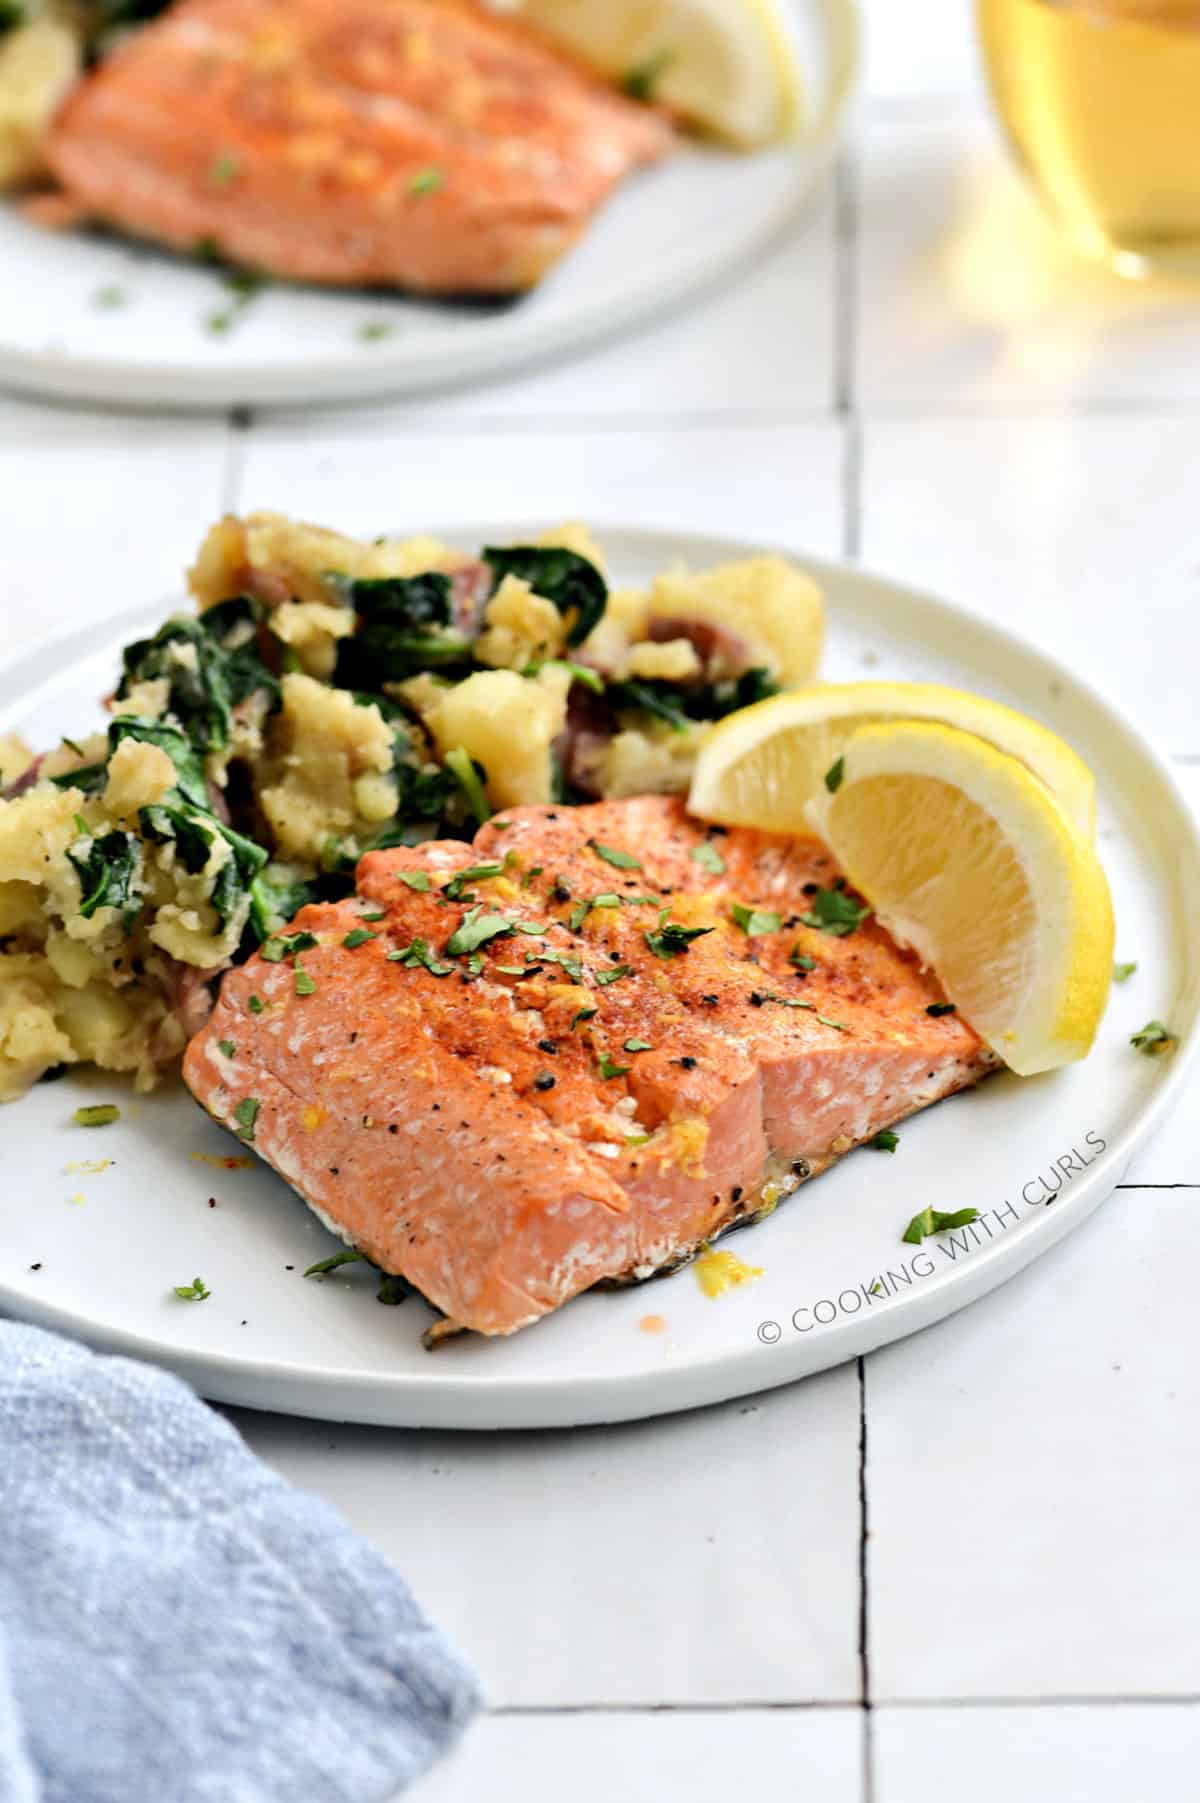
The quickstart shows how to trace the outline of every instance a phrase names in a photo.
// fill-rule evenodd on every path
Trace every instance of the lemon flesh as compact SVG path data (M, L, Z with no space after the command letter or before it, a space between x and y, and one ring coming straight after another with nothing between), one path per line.
M1093 1042L1107 1000L1113 953L1113 916L1107 882L1092 845L1042 781L1022 763L972 735L936 723L905 721L859 728L845 744L841 781L833 792L823 787L806 808L807 825L824 841L890 933L935 970L948 996L971 1026L1014 1071L1027 1076L1084 1058Z
M660 102L702 129L746 149L758 148L796 136L802 121L801 80L793 36L774 0L518 0L505 7L641 97Z
M814 684L782 694L731 715L714 729L697 761L689 797L689 810L702 818L784 832L808 831L807 804L823 789L825 776L854 734L865 726L889 721L924 720L957 728L1012 756L1045 785L1080 832L1090 841L1095 831L1095 781L1085 762L1055 733L1021 713L986 698L934 684L865 682L844 684Z

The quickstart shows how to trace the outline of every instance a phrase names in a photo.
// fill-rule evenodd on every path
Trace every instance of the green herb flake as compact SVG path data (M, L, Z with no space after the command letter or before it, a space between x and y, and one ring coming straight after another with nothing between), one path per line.
M1112 979L1114 983L1121 984L1125 982L1136 973L1138 966L1136 961L1122 963L1116 963L1113 968Z
M843 782L845 771L845 763L844 756L839 756L826 772L824 778L824 783L828 792L832 794L837 792Z
M514 924L508 916L498 913L483 915L482 905L478 905L467 912L459 926L448 940L444 949L447 956L462 956L474 951L484 944L498 937L512 936Z
M693 940L715 930L714 928L686 928L674 923L660 925L657 931L645 930L644 935L647 946L654 955L665 960L687 953Z
M710 839L706 839L693 847L689 855L693 861L712 874L719 875L725 873L726 865L714 843Z
M778 931L782 925L782 917L778 912L757 910L739 903L733 903L731 910L733 921L750 937L760 936Z
M1157 1056L1173 1048L1175 1041L1169 1030L1161 1021L1153 1020L1130 1037L1130 1044L1145 1055Z
M598 857L615 868L626 870L640 870L643 866L639 860L627 852L618 848L613 848L590 839L588 846Z
M927 1006L925 1011L928 1016L938 1018L956 1013L956 1005L948 1002L937 1002Z
M408 872L396 872L397 880L413 891L420 893L427 893L430 889L430 880L428 874L422 871ZM363 914L362 919L383 919L383 912L372 915Z
M355 338L362 343L374 343L383 341L394 335L396 327L392 322L380 320L370 320L359 323L355 331Z
M662 47L628 70L621 79L620 87L629 98L642 103L651 103L655 100L659 83L676 56L674 51L666 47Z
M766 1003L774 1003L790 1009L811 1012L819 1023L840 1032L848 1033L852 1031L848 1024L836 1021L820 1013L814 1003L800 998L782 996L769 992L764 994L753 995L749 998L752 1005L760 1005Z
M317 984L309 973L297 964L295 968L294 985L296 995L302 997L314 994L317 990Z
M112 283L96 290L92 298L92 305L99 311L115 311L124 308L128 303L128 292L122 287Z
M73 814L73 823L78 833L83 837L87 837L91 836L91 829L82 815L77 812Z
M899 1143L899 1135L889 1129L883 1129L878 1132L867 1143L870 1148L881 1152L894 1153Z
M227 152L218 156L211 165L209 172L210 185L217 188L224 188L230 185L240 170L238 160L232 153Z
M600 1074L603 1079L608 1080L622 1077L629 1073L632 1067L621 1065L612 1061L604 1052L598 1055L598 1066Z
M346 1249L308 1267L303 1274L304 1278L321 1277L345 1265L357 1262L369 1262L361 1252L351 1249Z
M844 891L844 882L840 878L831 889L817 889L811 898L811 911L801 916L803 924L837 937L847 936L855 931L872 912L869 906L856 904Z
M494 862L471 867L457 873L442 886L442 893L450 900L461 899L465 889L470 883L489 879L501 875L504 868L502 863Z
M406 1280L400 1275L383 1272L381 1274L375 1300L385 1306L397 1306L405 1302L412 1291Z
M913 1216L902 1236L902 1243L919 1245L926 1237L954 1230L971 1224L979 1218L979 1210L973 1207L951 1212L943 1212L930 1207Z
M799 970L807 972L815 969L815 960L810 956L802 952L798 942L789 953L789 962Z
M234 1111L234 1118L238 1124L238 1137L247 1143L253 1143L255 1139L255 1124L261 1105L259 1099L252 1097L245 1097L237 1104Z
M571 932L578 932L583 926L592 905L590 899L578 903L572 910L568 920L568 927Z
M527 952L526 957L528 962L557 964L575 985L582 982L583 968L580 959L542 947L536 954Z
M453 974L454 966L438 962L424 938L414 937L408 946L391 951L386 954L387 961L400 963L409 968L423 968L435 977L442 978Z
M595 979L598 987L606 987L619 981L633 973L631 965L622 964L609 969L598 971Z
M568 1030L573 1031L577 1025L592 1019L598 1014L599 1010L594 1007L581 1008L573 1017Z
M637 1133L625 1135L625 1146L630 1150L638 1148L648 1143L652 1136L648 1133Z
M264 1010L265 1005L259 996L252 993L248 999L248 1007L250 1012L255 1015L260 1015Z
M273 935L266 939L260 948L260 955L265 962L278 963L289 957L293 957L301 951L316 947L319 942L313 934L304 931L291 935Z
M174 1295L184 1301L197 1301L209 1299L211 1292L200 1277L195 1277L190 1285L174 1285Z
M342 944L344 948L352 950L369 941L376 939L379 936L363 926L352 930L343 937Z
M76 1125L91 1128L102 1127L116 1122L120 1117L120 1108L112 1103L103 1105L81 1106L74 1111L73 1118Z
M531 867L523 874L520 886L522 890L528 889L537 877L544 873L544 866L536 865Z
M63 735L61 739L61 743L65 748L78 757L82 758L86 758L86 753L82 745L81 745L73 739Z
M447 753L444 759L445 766L455 778L463 793L472 815L480 826L490 818L491 811L487 801L485 786L486 777L480 774L482 767L475 764L465 749L459 745Z
M652 1043L640 1038L633 1037L623 1041L623 1049L629 1053L634 1053L646 1051L653 1049Z
M445 184L445 175L443 170L436 166L430 166L414 174L407 184L407 193L414 197L424 196L438 191Z
M236 1053L236 1046L235 1042L229 1039L224 1039L219 1042L219 1048L223 1056L227 1058L233 1058Z
M377 922L385 918L385 911L377 909L369 912L363 911L360 915L360 919L366 922ZM410 887L420 888L420 883L410 883ZM401 880L406 880L402 875Z

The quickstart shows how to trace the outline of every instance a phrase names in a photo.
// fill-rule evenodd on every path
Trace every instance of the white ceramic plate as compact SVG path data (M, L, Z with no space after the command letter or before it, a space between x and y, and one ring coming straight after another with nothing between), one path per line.
M428 1355L417 1338L432 1317L421 1302L379 1307L369 1273L352 1266L320 1282L301 1272L338 1248L292 1192L264 1167L227 1171L207 1161L242 1151L178 1087L145 1099L95 1073L41 1086L2 1112L6 1178L0 1216L0 1305L14 1313L171 1366L215 1400L331 1418L438 1427L537 1427L646 1416L768 1388L834 1364L935 1321L991 1289L1071 1230L1109 1193L1179 1087L1195 1051L1200 989L1200 841L1168 768L1111 705L1027 644L942 602L857 571L804 560L825 587L831 626L826 674L943 681L1023 707L1063 733L1092 765L1099 781L1101 850L1113 885L1121 956L1137 956L1137 980L1115 990L1095 1051L1082 1066L1025 1082L1005 1074L904 1124L894 1156L861 1149L801 1190L768 1220L729 1242L763 1277L715 1301L705 1298L691 1269L628 1291L589 1294L509 1341L461 1338ZM19 727L35 745L88 728L112 679L118 647L162 619L165 609L119 616L25 655L0 674L0 729ZM601 528L616 582L641 582L681 557L697 567L761 549L699 536ZM986 1225L915 1249L900 1242L904 1225L924 1206L980 1208ZM1183 1043L1161 1063L1132 1051L1127 1036L1152 1016L1169 1021ZM442 528L464 548L528 536L528 522ZM77 1104L112 1099L123 1108L119 1124L91 1132L70 1124ZM212 1291L208 1301L180 1302L171 1289L200 1275ZM73 1163L111 1157L104 1172L80 1174ZM639 1326L648 1314L666 1319L661 1334Z
M788 225L829 165L842 132L858 66L853 0L788 0L809 79L813 129L798 146L748 157L688 143L668 163L630 178L575 250L533 294L511 302L463 304L269 284L217 335L207 322L229 311L229 297L217 272L125 242L79 233L47 233L26 223L14 205L0 203L0 269L21 270L21 280L0 284L0 381L48 396L128 406L163 405L201 410L240 404L308 404L407 393L480 378L620 332L743 269Z

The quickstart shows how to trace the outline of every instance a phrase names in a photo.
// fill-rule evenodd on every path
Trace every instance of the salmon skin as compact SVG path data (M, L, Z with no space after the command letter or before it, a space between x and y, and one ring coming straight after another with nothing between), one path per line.
M50 132L44 156L71 202L98 221L190 253L205 244L233 263L287 278L337 285L386 285L430 293L507 293L530 288L573 245L600 204L632 168L666 153L673 134L664 116L622 97L528 31L462 0L184 0L124 43L72 91Z
M225 977L215 1015L186 1051L184 1080L213 1118L233 1128L297 1190L331 1228L386 1271L403 1275L452 1322L491 1336L515 1332L597 1282L646 1277L685 1258L724 1229L768 1212L802 1181L902 1117L980 1079L998 1060L945 1004L935 981L868 919L840 935L805 922L859 913L827 851L816 841L704 828L672 798L646 797L573 808L519 808L485 826L472 845L446 841L370 854L359 863L355 898L304 908L284 937Z

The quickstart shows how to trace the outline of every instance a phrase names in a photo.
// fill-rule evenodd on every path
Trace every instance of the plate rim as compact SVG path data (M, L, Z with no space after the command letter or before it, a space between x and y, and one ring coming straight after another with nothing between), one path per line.
M808 1344L796 1341L790 1359L780 1343L749 1345L623 1377L492 1376L434 1367L435 1382L405 1373L368 1373L327 1365L302 1371L295 1364L234 1354L181 1350L147 1334L109 1327L15 1289L0 1277L0 1306L16 1317L72 1335L106 1351L146 1359L171 1369L213 1401L323 1419L464 1431L548 1428L650 1418L766 1391L830 1369L933 1324L1000 1286L1063 1239L1111 1194L1140 1148L1175 1105L1200 1056L1200 1032L1185 1035L1152 1093L1138 1105L1136 1118L1057 1199L1054 1208L1027 1219L1025 1231L992 1243L982 1257L951 1268L937 1282L897 1297L877 1316L854 1316ZM815 556L777 540L719 533L683 526L632 524L589 510L587 522L602 544L611 541L636 556L675 540L677 555L731 557L775 552L809 569L819 583L852 581L949 622L961 633L1032 660L1128 737L1172 805L1183 834L1178 850L1200 871L1200 826L1167 753L1102 688L1026 637L931 590L843 560ZM0 661L0 686L36 684L43 670L53 674L61 652L72 648L76 660L99 653L132 623L153 616L154 604L127 608L47 633ZM435 520L405 529L485 542L541 531L545 523L510 518L477 521ZM1194 915L1183 956L1200 965L1200 915ZM0 725L21 704L0 707Z

